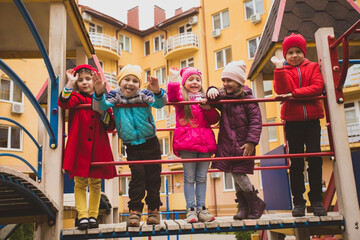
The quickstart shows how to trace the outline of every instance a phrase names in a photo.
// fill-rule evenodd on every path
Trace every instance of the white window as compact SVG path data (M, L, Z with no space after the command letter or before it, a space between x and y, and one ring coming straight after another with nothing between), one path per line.
M215 53L215 58L216 70L219 69L223 68L229 63L232 61L232 52L231 47L230 47L223 49L216 52Z
M168 192L170 195L171 191L171 179L170 175L162 175L161 178L161 183L160 194L166 194L166 179L168 182Z
M22 143L23 133L22 129L16 126L9 126L0 124L0 149L3 150L22 150Z
M264 97L271 97L273 95L272 90L272 81L263 81L264 95Z
M23 94L21 90L12 80L1 78L0 81L0 101L10 102L14 102L23 103Z
M129 184L131 180L131 177L121 177L121 190L122 196L128 196L129 194Z
M119 33L119 37L120 45L122 50L127 52L131 52L131 38L127 36L120 34Z
M360 140L360 102L349 102L344 104L344 109L345 117L347 128L347 133L349 138L349 142L359 142Z
M213 30L218 29L222 29L226 28L230 26L229 17L229 10L225 10L212 16L213 28Z
M185 33L192 32L192 27L188 22L186 25L180 26L178 30L179 34L183 34Z
M93 23L89 23L89 32L92 33L90 32L99 33L103 33L103 27L99 25Z
M252 16L250 15L259 14L264 14L264 7L263 0L248 0L250 1L246 1L244 5L245 9L245 18L246 20L250 18Z
M169 138L165 137L167 138L161 138L159 139L161 154L163 156L168 156L169 152Z
M224 191L235 191L235 185L234 180L231 174L232 173L223 173L223 179L224 187Z
M277 126L268 126L267 129L268 127L269 142L274 142L278 141L277 136ZM270 118L272 119L267 119L267 123L276 123L276 119L274 118Z
M158 36L157 36L153 38L154 52L156 52L162 50L163 50L163 45L164 35L160 35Z
M146 41L144 44L144 55L147 56L150 54L150 41Z
M160 84L164 84L166 80L166 70L164 66L163 68L159 68L154 70L154 76L158 79L159 83Z
M126 147L121 140L121 144L120 151L121 151L119 155L123 157L127 157L126 151Z
M145 72L145 80L144 81L145 83L148 82L148 76L151 76L151 72L150 69L144 70Z
M165 120L166 120L167 116L167 107L164 107L160 109L156 109L156 121Z
M180 62L180 68L182 69L186 67L194 67L194 58L192 57L181 61Z
M254 57L260 41L260 36L255 38L254 38L247 41L248 49L248 55L249 59L255 58Z

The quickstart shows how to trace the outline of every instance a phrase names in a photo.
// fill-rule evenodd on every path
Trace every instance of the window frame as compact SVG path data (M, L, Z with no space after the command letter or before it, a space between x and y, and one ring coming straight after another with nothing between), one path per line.
M164 36L165 35L161 34L159 35L158 35L154 37L153 38L153 52L155 53L163 50L164 48L164 44L163 39L164 41ZM156 39L158 39L159 45L160 46L156 46Z
M166 82L166 68L164 67L159 67L161 68L154 69L154 76L158 79L159 83L159 85L165 84ZM158 73L160 70L160 75L158 75Z
M267 126L268 130L269 142L277 142L278 140L277 126ZM267 123L276 123L276 117L272 118L268 118L267 120ZM270 134L270 130L275 132L275 137L277 138L269 138L273 135Z
M212 15L212 29L213 31L217 29L218 29L222 30L230 27L230 22L229 9L226 9L222 11ZM228 12L228 22L229 22L228 26L225 26L224 28L224 21L223 16L224 12ZM220 24L220 28L215 28L215 23L214 19L216 15L217 17L219 14Z
M192 66L190 67L194 67L194 57L191 57L186 59L180 60L180 67L181 69L187 67ZM183 68L182 63L185 62L185 64ZM193 60L190 60L191 59Z
M132 52L131 49L131 37L123 34L119 34L119 43L121 47L121 50L127 52L131 53ZM126 48L126 38L130 39L129 40L129 42L128 51ZM121 40L122 38L122 42Z
M101 25L91 22L89 22L89 33L91 32L103 34L104 32L104 27ZM96 31L98 30L98 26L99 27L101 28L101 32ZM93 27L95 31L91 31L91 30ZM91 24L93 25L95 26L91 26Z
M231 174L232 173L229 173L223 172L223 190L224 192L228 192L235 191L235 183L233 178ZM232 180L232 188L226 188L226 184L225 177L226 174L229 174Z
M185 24L178 27L178 34L184 34L190 32L192 32L192 25L188 23ZM180 32L182 31L179 29L184 28L184 32Z
M160 109L156 109L156 120L154 121L159 121L166 120L167 118L168 111L166 107L164 107ZM158 119L159 112L162 112L160 113L161 117L159 118Z
M159 141L161 148L162 146L161 151L161 155L162 157L169 156L170 152L170 141L169 137L162 137L164 138L159 138ZM167 141L167 148L166 145L166 139Z
M259 11L256 6L256 0L247 0L245 1L244 2L244 12L245 20L249 20L251 17L251 15L258 14L262 15L263 14L265 13L265 9L264 2L265 1L261 0L262 2L264 12L263 10L263 12L259 12ZM249 3L247 2L252 2L253 8L254 9L254 13L248 16L246 15L248 15L246 9L246 3Z
M215 70L217 70L225 68L226 65L232 61L232 60L231 60L228 62L226 62L226 50L229 49L230 49L231 53L231 59L232 59L232 47L230 46L225 48L224 48L217 51L215 51ZM220 53L218 52L222 52L222 56L224 61L224 63L222 67L219 67L217 61L217 53Z
M23 151L23 129L19 127L11 125L0 124L0 127L7 127L8 131L7 141L7 147L0 147L0 150L11 151L19 151L17 152ZM19 140L19 148L11 148L12 136L11 132L12 128L20 129Z
M125 188L125 193L122 188L121 190L122 194L122 196L127 197L129 196L129 184L131 180L131 177L121 177L121 181L125 180L125 184L124 186ZM119 185L122 187L122 184Z
M261 36L256 36L258 37L252 38L247 40L248 56L249 61L250 59L254 59L255 56L258 48L259 46ZM256 48L253 56L251 58L250 49L250 41L252 41L255 40L256 42Z
M264 98L268 98L273 96L274 95L273 92L273 87L272 89L273 82L271 81L266 80L266 82L264 79L263 84L264 94ZM269 88L266 88L265 83L268 84L270 84L271 88L271 94L266 94L269 90L270 92L270 88L268 91L267 89Z
M147 77L148 79L148 76L151 76L151 69L145 69L144 71L144 75L145 77L144 82L147 83L148 81Z
M150 40L148 40L144 42L144 56L149 56L151 51L150 50L151 46L150 48ZM146 43L148 43L148 48L147 50ZM148 49L148 54L147 52Z
M160 195L166 195L166 179L170 180L168 181L168 185L169 189L168 190L168 194L171 194L172 193L171 182L171 176L169 175L161 175L161 182L160 191ZM164 188L164 192L162 192L162 185Z
M7 81L10 83L9 96L9 100L3 99L0 98L0 102L13 103L19 103L24 104L24 94L22 90L10 79L2 77L0 77L0 88L1 86L1 82L2 80ZM18 87L21 92L21 102L14 101L14 91L15 87ZM1 98L1 93L0 96ZM1 92L1 88L0 90Z

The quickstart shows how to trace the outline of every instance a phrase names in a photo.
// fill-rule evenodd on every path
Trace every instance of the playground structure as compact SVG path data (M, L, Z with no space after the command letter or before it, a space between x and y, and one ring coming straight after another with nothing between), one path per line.
M269 214L258 220L246 221L234 221L228 218L220 219L212 223L187 224L181 221L164 221L161 225L153 227L144 225L141 229L129 229L123 224L104 225L98 229L82 232L72 229L62 232L62 239L107 238L141 236L190 234L201 233L255 230L283 228L294 228L298 229L297 235L305 239L310 235L310 227L320 228L334 225L337 233L342 226L344 239L355 239L359 237L358 223L360 219L358 209L349 208L357 203L355 184L352 174L347 174L352 171L346 133L343 129L344 124L343 109L341 102L342 85L346 72L346 64L343 64L342 73L339 74L339 65L334 50L341 40L332 38L333 34L330 29L319 29L316 36L317 49L324 79L326 83L326 99L328 103L330 121L328 120L332 135L332 150L327 153L318 153L322 156L327 154L335 157L334 171L335 181L339 202L339 212L326 217L309 217L294 219L286 215L273 215ZM64 69L66 43L67 27L58 24L66 22L69 12L73 14L70 18L78 18L76 6L73 1L67 1L63 3L48 3L50 9L49 38L49 61L45 61L50 75L48 110L50 114L50 122L35 101L31 101L40 115L48 133L40 153L44 153L44 163L38 166L38 176L39 184L13 171L1 168L2 180L1 184L13 189L16 182L20 192L26 195L26 189L40 189L29 191L28 199L39 203L46 202L48 207L43 207L41 219L37 220L41 224L38 230L38 235L45 239L60 239L63 200L62 195L61 152L63 147L62 138L62 125L63 117L59 114L56 102L59 92L65 83ZM76 43L80 45L74 47L77 61L84 62L85 58L91 56L91 45L86 37L83 29L84 36ZM27 16L25 7L22 2L14 0L15 4L23 16L36 39L36 29ZM22 80L1 61L0 67L12 80L21 85ZM346 42L350 33L354 32L359 25L358 21L343 37L343 49L346 50ZM41 53L46 60L47 54L41 43L41 39L36 40ZM12 9L16 6L7 0L1 7ZM23 84L22 89L28 98L31 99L31 92L27 91ZM257 159L275 158L280 156L256 156ZM161 163L184 162L184 160L168 160ZM13 57L21 57L21 50L18 51ZM5 221L13 222L21 219L12 220L6 217ZM271 101L271 99L258 99L255 101ZM82 28L79 18L76 27ZM241 158L227 158L227 160L245 159ZM342 57L346 63L346 52ZM289 157L293 155L282 155L282 157ZM143 162L132 162L137 165ZM61 39L54 38L61 35ZM190 159L186 161L195 161L195 159ZM55 23L57 27L51 28ZM39 195L32 193L37 191ZM201 159L205 161L211 159ZM184 102L180 104L188 104Z

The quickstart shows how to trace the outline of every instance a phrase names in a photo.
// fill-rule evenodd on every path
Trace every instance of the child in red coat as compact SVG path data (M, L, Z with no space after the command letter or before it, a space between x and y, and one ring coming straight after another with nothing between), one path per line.
M115 126L111 109L105 112L101 115L90 108L82 109L73 109L80 104L90 104L94 90L94 79L98 78L97 70L88 65L80 65L75 68L66 70L68 81L59 97L58 104L62 109L69 109L69 128L68 138L64 154L63 169L68 172L71 178L74 178L75 185L74 189L75 201L79 221L77 223L78 229L83 230L90 228L97 228L98 224L97 220L101 194L101 179L109 179L116 176L116 170L114 166L104 166L90 167L90 162L109 162L114 161L107 133L107 130L112 131ZM87 210L86 191L89 186L89 210Z
M283 55L286 61L280 60L275 56L270 59L276 66L274 73L274 89L280 98L288 98L311 97L320 96L323 91L323 81L318 64L305 58L306 52L306 40L302 35L293 33L289 36L284 38L283 45ZM281 117L285 122L285 130L290 154L303 153L305 144L307 153L321 152L320 142L321 130L319 119L324 117L322 106L320 100L309 100L305 101L285 101L281 108ZM310 191L308 195L314 215L319 216L325 216L327 213L322 204L322 157L307 157ZM292 214L295 217L305 216L305 205L306 201L303 196L305 191L304 180L304 158L291 158L290 174L291 188L294 206Z

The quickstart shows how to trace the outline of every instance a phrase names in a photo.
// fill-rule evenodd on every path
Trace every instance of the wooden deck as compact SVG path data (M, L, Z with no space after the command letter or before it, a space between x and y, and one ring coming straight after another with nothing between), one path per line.
M291 216L291 213L271 214L263 215L260 219L252 220L233 220L232 217L216 217L215 221L207 223L188 223L183 220L164 220L158 225L148 225L142 221L140 227L127 227L125 222L113 224L100 224L99 228L95 229L89 229L85 231L81 231L74 228L62 230L62 240L77 239L117 238L131 237L152 236L179 235L184 234L212 233L217 232L232 232L256 230L298 228L310 228L310 235L321 234L337 234L341 233L344 223L344 217L337 212L329 212L327 216L317 217L312 214L305 215L307 216L295 218Z

